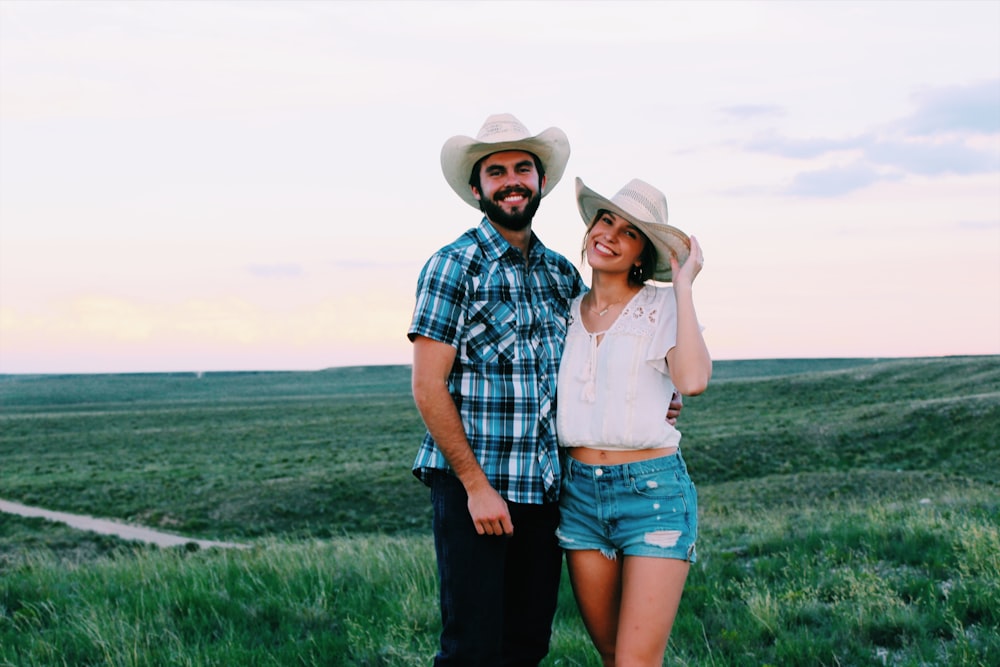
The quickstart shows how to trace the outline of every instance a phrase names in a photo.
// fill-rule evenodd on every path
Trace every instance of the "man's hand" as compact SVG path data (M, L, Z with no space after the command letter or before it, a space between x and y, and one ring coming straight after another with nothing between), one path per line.
M671 399L666 416L666 420L670 425L675 426L679 415L683 406L682 401L682 396L675 390Z
M485 483L484 488L468 492L468 508L478 535L509 535L513 533L513 526L508 506L505 500L489 485Z

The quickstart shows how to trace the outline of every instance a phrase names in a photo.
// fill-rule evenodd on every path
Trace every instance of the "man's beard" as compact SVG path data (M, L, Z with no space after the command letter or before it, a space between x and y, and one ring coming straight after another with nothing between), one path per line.
M541 196L522 189L515 189L514 192L521 192L528 196L522 208L511 213L507 213L500 205L491 200L480 199L480 207L489 220L506 229L513 231L520 231L530 225L540 203ZM495 198L500 199L510 194L513 190L505 190L496 193Z

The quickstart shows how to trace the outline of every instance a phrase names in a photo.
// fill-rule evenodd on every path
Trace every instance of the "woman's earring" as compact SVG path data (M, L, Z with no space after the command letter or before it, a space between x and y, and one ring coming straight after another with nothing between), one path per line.
M642 276L642 269L641 265L634 265L630 271L630 277L637 282L641 282Z

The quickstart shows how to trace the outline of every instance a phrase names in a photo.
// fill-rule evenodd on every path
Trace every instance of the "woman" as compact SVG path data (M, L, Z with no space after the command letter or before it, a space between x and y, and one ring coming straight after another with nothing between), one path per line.
M690 565L696 559L697 497L679 450L680 433L663 416L675 389L684 395L697 395L706 389L713 366L695 312L691 287L704 262L698 240L667 224L667 206L664 194L641 180L632 180L609 201L576 180L578 207L587 226L583 252L593 271L591 290L573 302L558 383L558 432L565 459L558 538L566 554L572 585L584 623L605 665L661 665ZM649 279L673 285L646 284Z

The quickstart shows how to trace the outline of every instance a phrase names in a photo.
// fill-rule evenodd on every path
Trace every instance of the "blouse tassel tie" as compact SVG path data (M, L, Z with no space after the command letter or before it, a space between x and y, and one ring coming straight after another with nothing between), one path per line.
M586 402L591 403L596 403L596 385L598 344L596 335L591 334L590 339L591 345L588 363L579 379L584 382L581 398Z

